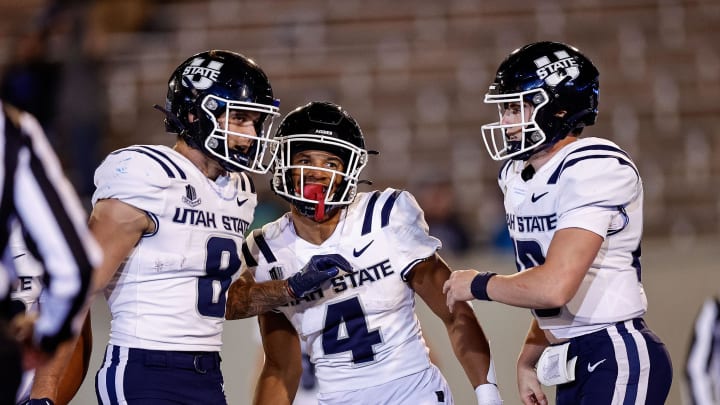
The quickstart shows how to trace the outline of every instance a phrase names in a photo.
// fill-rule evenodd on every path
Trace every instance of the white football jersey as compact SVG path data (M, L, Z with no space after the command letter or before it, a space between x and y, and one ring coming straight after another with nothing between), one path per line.
M430 365L428 352L415 311L414 293L405 280L415 264L435 253L441 246L440 240L429 236L423 213L412 195L403 191L388 189L382 192L360 193L352 204L343 210L335 232L322 245L315 245L300 238L295 232L289 213L251 234L243 247L244 265L259 282L275 279L285 279L300 271L314 255L341 254L352 266L352 272L342 272L325 284L324 288L308 293L306 297L279 308L295 327L301 339L306 341L319 383L319 392L326 393L374 386L427 369Z
M110 345L157 350L200 351L220 351L227 290L231 282L239 275L241 246L247 229L252 220L257 202L254 186L246 174L234 173L220 177L215 181L210 180L189 160L169 147L136 145L111 153L95 172L96 191L93 197L93 204L102 199L115 198L146 212L156 225L155 232L143 236L116 274L106 293L112 316Z
M643 189L638 170L628 155L612 142L598 138L582 138L564 147L536 172L528 181L521 179L525 161L508 161L500 171L499 184L503 192L507 226L515 247L517 268L521 271L543 263L556 230L572 227L586 229L603 237L604 241L597 256L574 297L563 308L532 310L542 330L550 330L557 338L569 338L595 331L616 322L642 316L648 307L640 278L640 246L642 230Z
M43 287L43 283L42 279L44 272L42 265L38 261L29 251L23 238L22 231L18 223L14 223L11 229L8 242L9 250L13 260L13 267L16 280L11 291L11 299L13 302L13 313L19 312L21 307L27 312L37 312L40 298Z
M28 313L37 313L43 289L43 283L42 279L44 272L41 264L29 251L23 238L22 231L18 223L14 223L11 228L11 232L9 236L8 247L13 260L13 267L16 279L14 286L10 294L13 314L18 314L23 310ZM34 370L28 370L23 373L22 380L17 393L16 402L20 403L29 398L34 377Z

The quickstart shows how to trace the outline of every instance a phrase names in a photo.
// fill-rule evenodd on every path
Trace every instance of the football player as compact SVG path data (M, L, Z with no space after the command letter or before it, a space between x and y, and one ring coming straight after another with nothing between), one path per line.
M479 404L502 404L491 363L489 345L471 307L460 302L450 314L440 289L451 271L437 252L441 246L440 240L430 236L422 211L410 193L393 189L358 194L359 177L368 160L363 134L354 119L338 105L325 102L312 102L293 111L284 118L276 134L278 145L272 182L273 191L291 203L291 212L251 233L243 247L243 273L230 289L227 316L231 319L260 314L259 321L266 359L255 393L255 404L290 404L296 391L302 368L299 339L304 340L318 380L319 404L421 404L454 403L448 385L438 368L431 363L415 310L415 294L419 295L446 326L454 351L476 392ZM307 283L307 279L324 280L321 289Z
M506 161L500 170L499 184L503 193L508 228L514 244L518 274L500 275L472 270L454 272L444 287L451 309L459 302L472 299L491 300L531 309L534 316L517 364L518 388L524 404L547 403L540 385L557 386L557 404L664 404L671 385L672 367L667 350L643 319L647 303L641 280L640 246L642 229L643 187L637 168L627 153L612 142L599 138L578 138L584 128L595 123L598 110L599 74L592 62L575 48L561 43L541 42L527 45L513 52L501 64L484 102L498 106L500 121L482 126L484 140L492 159Z
M92 348L92 338L91 325L88 316L77 341L61 345L51 361L47 364L41 366L34 370L25 371L22 382L17 394L17 403L23 405L54 405L67 404L73 398L80 386L87 372ZM26 314L31 316L38 313L43 301L42 295L43 289L43 273L42 266L28 249L23 237L22 229L16 222L11 230L8 243L9 250L12 255L17 281L11 293L11 316ZM74 362L70 368L77 372L63 373L65 365L69 361Z
M135 145L110 153L96 171L90 227L105 250L107 259L99 273L100 287L107 285L106 294L112 318L110 337L103 363L96 376L97 398L101 404L154 403L226 404L219 356L227 290L240 268L240 248L257 204L255 188L247 172L262 173L268 170L271 123L278 114L278 101L263 70L251 59L234 52L213 50L194 55L178 66L169 79L165 107L155 106L165 113L166 131L177 134L175 146Z

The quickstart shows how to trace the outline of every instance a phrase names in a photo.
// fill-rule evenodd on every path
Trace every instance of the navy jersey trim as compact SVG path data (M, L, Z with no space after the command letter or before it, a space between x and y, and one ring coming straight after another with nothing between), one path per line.
M632 252L633 261L632 262L632 267L635 268L637 276L638 281L640 282L642 281L641 276L641 271L642 267L641 264L641 260L640 260L642 252L641 243L639 243L637 248L636 250Z
M252 236L256 244L268 263L272 263L277 261L269 246L264 238L260 229L257 229L252 232Z
M617 147L608 145L589 145L591 146L586 146L579 148L576 150L571 152L570 154L581 152L589 150L602 150L615 152L619 153L623 155L629 159L629 155L623 150Z
M366 209L363 224L361 235L365 235L371 232L372 226L373 213L376 202L380 195L380 191L375 191L369 199Z
M153 232L143 234L142 237L151 237L157 234L159 230L160 226L160 223L158 218L157 215L151 212L147 211L145 211L146 215L148 215L155 225L155 228Z
M151 158L157 162L162 168L168 176L170 178L175 178L177 177L170 167L159 157L153 154L146 150L141 149L138 147L131 147L123 149L111 153L111 155L117 154L126 151L130 151L140 153L145 155ZM186 179L184 172L180 171L179 175L182 179ZM171 162L173 165L175 164Z
M613 229L608 231L606 236L611 236L616 234L620 232L626 228L629 222L629 217L624 207L622 206L618 206L617 209L623 219L623 223L621 227L617 229Z
M425 260L425 258L421 258L423 259L417 259L408 264L405 268L401 270L400 274L401 278L404 282L408 282L408 277L410 273L417 264Z
M514 161L512 160L507 160L501 167L499 171L498 172L498 179L502 179L503 175L506 175L511 165Z
M186 181L187 177L185 173L173 160L173 159L163 152L160 151L152 148L148 146L140 145L139 148L149 151L158 155L169 162L177 171L182 179Z
M244 173L240 173L241 181L241 190L244 192L249 191L253 194L257 193L256 192L253 180L252 181L251 177Z
M259 265L251 253L247 244L245 241L242 245L241 249L243 257L244 260L247 267L255 267Z
M617 148L603 145L598 145L596 146L584 147L572 152L565 157L564 161L560 164L549 178L547 184L556 184L560 176L564 170L575 165L581 161L588 159L600 159L607 158L616 159L619 164L630 166L639 178L639 174L634 164L630 161L625 152ZM626 157L604 154L596 154L570 159L568 159L572 154L587 150L610 151L619 153Z
M382 208L381 213L381 227L385 227L389 224L391 211L395 203L401 192L401 190L395 190L386 201Z

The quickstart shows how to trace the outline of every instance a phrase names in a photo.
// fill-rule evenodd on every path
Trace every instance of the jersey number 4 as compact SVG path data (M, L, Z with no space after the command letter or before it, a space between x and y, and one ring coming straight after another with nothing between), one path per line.
M197 305L199 313L204 316L220 318L224 318L225 314L226 298L226 293L232 281L232 277L239 269L241 264L240 259L235 241L229 238L215 237L211 237L208 241L206 246L207 250L205 270L206 268L206 276L199 277L198 286L198 301Z
M379 330L369 330L366 321L364 311L357 296L349 299L329 305L326 314L322 341L324 353L329 355L347 352L352 352L354 364L375 361L375 354L373 346L383 342Z

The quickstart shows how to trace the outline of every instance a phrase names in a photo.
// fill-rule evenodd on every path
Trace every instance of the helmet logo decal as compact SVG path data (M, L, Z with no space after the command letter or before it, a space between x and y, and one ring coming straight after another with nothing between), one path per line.
M576 59L568 54L566 51L557 51L552 54L559 60L552 62L549 57L544 56L534 60L535 65L539 68L536 72L540 79L543 79L548 86L555 86L561 83L565 78L569 76L571 81L579 76L580 72Z
M215 61L209 61L206 66L201 66L207 61L203 58L198 57L192 60L191 64L184 69L183 74L185 80L183 80L183 85L187 86L186 81L192 83L195 88L199 90L203 90L212 86L217 80L220 73L220 69L223 65L223 62Z

